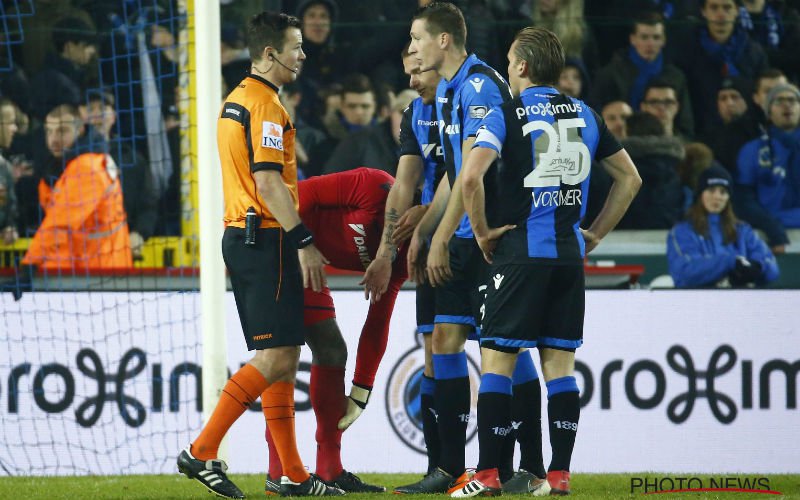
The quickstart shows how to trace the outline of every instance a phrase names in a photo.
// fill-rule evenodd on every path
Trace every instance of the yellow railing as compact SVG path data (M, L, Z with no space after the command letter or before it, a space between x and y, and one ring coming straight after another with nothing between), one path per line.
M196 236L189 237L173 236L168 237L160 236L155 236L150 238L145 242L142 253L142 259L134 261L134 267L141 268L197 267L199 262L199 250ZM0 268L13 266L15 261L22 258L28 247L30 239L20 239L11 245L0 244Z

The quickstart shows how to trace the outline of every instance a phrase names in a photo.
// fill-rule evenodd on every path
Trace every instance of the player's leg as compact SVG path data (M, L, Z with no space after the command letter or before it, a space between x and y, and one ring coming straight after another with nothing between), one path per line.
M473 239L452 238L449 246L452 278L442 286L436 287L436 311L432 350L436 384L435 389L435 398L441 446L439 468L464 481L466 432L470 415L470 383L468 373L468 363L464 346L468 337L475 334L480 302L478 284L485 274L484 261L477 245Z
M470 387L467 356L464 348L467 337L474 327L468 324L446 323L437 323L432 334L432 361L434 372L434 404L437 417L437 426L440 439L440 452L438 467L454 478L458 478L465 471L465 458L466 432L470 414Z
M416 311L417 329L416 333L422 335L424 354L424 368L420 394L420 406L423 434L425 442L428 461L427 474L433 472L438 465L440 449L436 410L434 400L435 383L432 353L432 336L434 328L435 312L435 291L428 283L421 283L416 285Z
M434 397L435 385L432 346L432 336L434 325L433 288L426 284L417 284L417 334L423 335L424 365L420 394L420 411L428 461L428 467L425 475L422 480L411 484L395 487L394 494L412 494L430 490L441 491L449 485L451 479L447 476L437 467L440 449L440 442ZM445 486L437 486L440 482ZM426 290L421 292L422 287Z
M546 473L543 465L541 423L541 389L538 373L533 363L530 350L524 350L518 356L512 379L512 430L513 438L506 443L501 470L501 480L503 484L503 491L507 493L528 493L538 485L544 483ZM520 458L519 469L510 478L504 474L503 468L511 468L513 473L513 457L515 442L520 443Z
M479 444L479 458L476 472L471 480L452 492L451 496L457 498L500 495L502 491L499 473L499 469L512 429L511 423L512 375L519 347L506 347L493 344L488 347L484 344L481 349L481 382L479 390L477 408L477 420Z
M553 494L567 494L571 490L569 485L571 458L577 432L580 413L579 391L574 375L575 349L582 345L585 304L585 291L583 266L552 266L553 274L548 295L549 305L543 334L538 339L542 371L547 386L548 404L548 416L552 454L552 459L546 475Z
M552 493L566 494L570 492L569 482L570 476L569 472L572 452L574 447L580 413L579 393L574 374L574 352L548 348L540 348L540 356L542 363L542 370L546 382L548 398L548 416L552 459L547 472L547 479Z
M334 305L329 289L325 288L322 292L316 293L308 289L305 290L305 339L312 353L312 362L309 392L310 400L317 422L316 440L317 446L316 474L329 485L335 486L349 492L385 492L385 487L367 484L343 468L341 461L341 437L343 431L338 428L338 423L344 414L346 406L345 385L345 369L347 358L347 346L336 321Z
M430 333L423 333L423 345L425 358L425 362L421 389L420 393L421 403L420 407L423 432L426 447L428 462L427 473L430 474L438 467L441 444L438 429L437 415L435 405L434 395L435 391L435 381L433 365L432 340L432 329Z
M310 398L317 422L317 451L316 474L327 483L348 492L385 492L385 487L365 483L358 477L344 469L341 462L341 437L343 431L338 428L339 419L344 415L346 402L344 377L347 357L347 347L335 319L329 318L308 326L306 330L306 339L312 352L312 359L310 389Z
M466 429L470 413L470 385L468 373L468 363L464 345L469 334L475 331L475 321L470 294L472 280L465 277L472 252L470 243L477 249L473 240L461 240L454 238L450 245L450 260L453 278L444 285L434 288L435 302L434 326L431 341L431 362L434 376L433 391L433 408L439 440L439 454L436 468L419 482L395 488L395 493L413 494L446 492L465 472Z
M334 305L329 289L325 288L322 292L316 293L309 289L304 290L304 315L305 339L312 353L312 361L309 392L310 400L317 422L316 438L317 442L317 450L316 473L325 481L332 481L343 472L340 453L342 431L338 429L337 424L345 410L345 368L347 357L347 347L336 322Z
M533 304L530 300L536 296L536 285L532 285L526 266L493 266L493 278L486 289L481 334L481 384L478 397L478 416L479 460L476 474L471 481L452 493L453 497L487 496L501 494L500 467L507 461L508 445L512 432L512 377L515 371L519 349L536 346L533 334L538 326L534 315L530 314Z

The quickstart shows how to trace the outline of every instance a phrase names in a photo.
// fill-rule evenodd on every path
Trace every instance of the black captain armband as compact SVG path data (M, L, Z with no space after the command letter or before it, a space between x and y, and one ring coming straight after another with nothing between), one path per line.
M300 223L292 229L286 233L287 238L298 250L306 247L313 243L313 235L304 224Z

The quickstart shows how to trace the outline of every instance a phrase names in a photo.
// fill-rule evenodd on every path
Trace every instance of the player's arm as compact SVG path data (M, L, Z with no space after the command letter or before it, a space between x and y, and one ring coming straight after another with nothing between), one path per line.
M622 149L603 160L603 165L605 169L613 179L613 183L601 212L593 222L590 228L586 230L582 229L586 244L585 250L587 254L596 247L599 243L618 223L625 213L641 186L642 181L634 164L626 151Z
M595 111L591 109L591 113L597 124L599 140L595 157L603 160L603 165L605 169L613 179L612 185L603 207L589 229L581 229L585 240L585 254L591 252L600 242L619 222L627 210L642 184L642 181L634 164L627 153L609 131L604 121Z
M300 216L295 208L292 196L281 175L284 167L284 147L281 138L285 137L287 129L291 127L288 116L281 107L269 105L256 105L250 111L250 138L249 142L251 163L250 167L258 193L273 216L286 232L289 240L299 249L298 254L303 276L304 287L310 287L315 291L320 291L326 283L323 267L328 262L313 244L313 237L310 232L302 223Z
M284 183L278 170L257 170L254 174L257 190L270 212L289 235L295 234L307 238L301 234L309 231L303 226L299 215L294 206L294 202L288 188ZM323 266L329 262L312 243L299 249L298 253L303 275L303 281L304 287L309 287L318 292L327 284Z
M413 233L409 246L407 258L408 273L411 280L418 283L424 282L426 278L424 269L426 264L422 250L422 244L434 231L445 211L450 195L450 191L449 174L445 173L438 185L432 201L426 213L422 218Z
M380 300L382 294L386 291L392 271L392 263L396 258L398 249L394 238L394 234L400 218L412 206L414 194L421 178L423 169L422 157L413 155L404 155L399 158L396 178L389 192L386 202L383 230L380 243L375 257L368 267L360 284L364 285L365 291L365 298L374 303Z
M338 429L347 429L360 415L366 407L369 400L378 368L385 352L388 341L390 320L392 315L396 299L406 275L404 271L398 272L400 266L395 265L387 290L378 300L371 303L359 340L353 380L345 414L338 423Z
M447 205L442 218L431 240L431 244L426 267L428 278L433 286L441 285L452 277L449 261L449 242L459 225L464 213L464 204L462 194L461 176L460 172L454 181ZM470 136L462 144L462 166L468 160L475 138Z
M463 168L461 175L463 188L462 190L464 207L468 215L475 238L487 262L491 262L491 258L496 238L490 239L490 229L486 218L484 180L485 174L498 156L496 151L490 148L478 147L473 150Z
M422 218L417 226L414 233L419 236L421 241L430 237L434 232L442 219L449 201L451 193L449 178L449 174L445 173L435 191L433 200L431 202L426 213Z
M397 245L394 237L400 217L412 206L415 192L420 183L423 171L423 165L422 158L418 156L404 155L399 160L396 178L387 198L385 212L383 233L376 258L388 258L393 262L397 253Z

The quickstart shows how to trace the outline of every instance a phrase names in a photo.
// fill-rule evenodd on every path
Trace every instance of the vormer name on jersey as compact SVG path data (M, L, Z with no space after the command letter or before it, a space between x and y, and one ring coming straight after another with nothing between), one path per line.
M582 205L582 193L580 189L569 189L564 192L560 191L547 191L533 192L532 195L534 207L548 207L571 206Z

